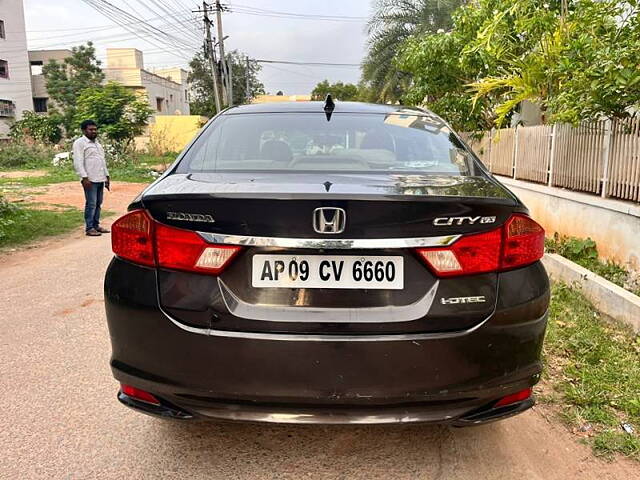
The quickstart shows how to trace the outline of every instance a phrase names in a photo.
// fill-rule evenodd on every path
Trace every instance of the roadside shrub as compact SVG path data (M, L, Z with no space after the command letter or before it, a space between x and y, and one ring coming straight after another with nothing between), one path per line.
M572 261L597 274L617 285L627 289L633 293L640 293L630 280L635 276L622 266L609 260L604 262L599 259L596 242L590 238L584 239L573 237L562 236L555 232L553 238L545 239L545 247L547 252L552 253L556 253Z
M8 201L4 196L0 195L0 218L3 218L2 217L16 212L18 209L17 205L14 204Z
M60 142L63 136L62 125L62 117L56 113L52 113L48 115L40 115L33 112L25 111L22 119L13 124L10 130L10 137L15 141L21 141L30 140L37 142L54 144Z
M585 261L594 260L598 258L597 245L591 238L583 239L572 237L561 236L556 232L552 239L546 239L546 250L552 253L556 253L577 263L578 260Z
M0 194L0 240L5 236L5 232L6 228L13 224L16 221L12 218L19 211L19 207L16 205L10 202L4 197Z
M56 152L55 149L50 146L36 144L22 143L14 141L0 146L0 168L33 168L46 166L50 164Z

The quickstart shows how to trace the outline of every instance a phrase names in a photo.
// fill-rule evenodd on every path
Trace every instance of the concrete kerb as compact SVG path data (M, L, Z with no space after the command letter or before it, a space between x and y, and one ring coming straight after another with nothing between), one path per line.
M601 313L630 326L635 333L640 333L640 297L639 297L560 255L547 253L542 260L547 271L552 280L560 280L570 285L577 284L581 287L582 292Z

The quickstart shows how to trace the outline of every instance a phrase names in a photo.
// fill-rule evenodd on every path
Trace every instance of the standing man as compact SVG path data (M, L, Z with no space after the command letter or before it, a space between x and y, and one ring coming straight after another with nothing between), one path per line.
M110 179L107 167L103 148L97 140L98 129L96 123L92 120L86 120L81 123L83 136L74 141L73 148L73 159L75 171L80 177L85 196L85 207L84 214L87 236L99 236L103 233L110 233L107 229L100 227L99 222L104 188L110 189Z

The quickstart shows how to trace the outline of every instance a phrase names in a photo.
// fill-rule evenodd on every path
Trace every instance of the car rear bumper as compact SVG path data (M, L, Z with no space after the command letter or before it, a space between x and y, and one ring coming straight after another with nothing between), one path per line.
M208 330L196 333L170 319L158 306L154 271L116 260L110 268L126 269L126 282L106 285L105 299L112 349L111 367L118 382L150 392L162 402L158 408L119 393L121 403L148 413L169 417L290 423L382 423L431 422L464 425L484 423L520 413L533 405L533 398L498 409L492 408L498 399L532 386L537 382L542 368L540 355L548 314L537 315L523 302L500 306L492 316L467 332L369 336L359 335L331 336L251 333Z
M149 415L180 420L205 419L225 421L259 422L293 424L383 424L406 423L431 423L448 424L459 427L480 425L511 417L527 410L535 404L535 397L504 406L494 407L492 403L473 409L452 403L444 403L440 405L426 405L371 407L353 407L343 408L326 406L304 407L289 405L265 405L212 402L207 406L196 407L190 406L191 410L176 405L164 399L160 399L161 405L154 405L137 400L119 391L118 400L125 406Z

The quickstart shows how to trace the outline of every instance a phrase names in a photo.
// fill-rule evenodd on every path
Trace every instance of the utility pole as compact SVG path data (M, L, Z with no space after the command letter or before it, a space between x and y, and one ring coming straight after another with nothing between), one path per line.
M218 73L217 63L215 57L215 50L210 29L212 23L208 16L209 9L210 9L205 0L203 0L202 7L206 37L205 38L205 55L209 59L213 81L214 89L214 94L216 109L218 113L222 110L219 88Z
M216 0L216 5L217 27L219 51L224 79L227 87L227 102L229 106L233 106L232 93L232 87L230 83L230 76L224 49L224 39L222 23L222 12L224 8L221 4L219 0Z
M250 82L250 64L249 57L245 56L246 65L245 68L245 76L246 84L245 88L246 100L247 103L250 103L251 99Z
M228 86L228 92L229 106L233 106L233 64L231 55L228 56L226 63L227 72Z

